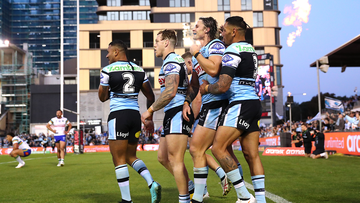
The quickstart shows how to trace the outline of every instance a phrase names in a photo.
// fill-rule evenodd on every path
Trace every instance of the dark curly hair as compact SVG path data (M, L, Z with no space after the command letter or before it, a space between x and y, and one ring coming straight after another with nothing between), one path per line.
M219 32L218 34L217 21L212 17L200 17L199 20L202 20L203 23L206 28L210 28L210 31L208 33L211 40L216 39L214 38L218 38Z

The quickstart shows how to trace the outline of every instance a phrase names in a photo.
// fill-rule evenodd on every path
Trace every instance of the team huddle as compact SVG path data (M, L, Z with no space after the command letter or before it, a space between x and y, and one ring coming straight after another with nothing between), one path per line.
M161 94L156 100L149 81L143 69L127 59L127 46L120 40L114 40L109 44L107 57L110 65L102 68L98 93L99 98L103 103L110 98L110 113L108 117L109 146L115 168L115 173L121 193L123 203L132 202L129 185L129 173L127 164L136 170L147 182L151 195L151 202L158 203L161 199L161 185L153 179L144 162L135 155L142 122L147 133L152 134L154 129L153 113L164 108L165 114L158 152L158 161L174 176L179 194L179 203L195 203L200 202L209 197L206 185L209 168L215 171L221 181L224 197L233 187L237 195L236 203L249 202L265 202L265 179L264 170L258 153L259 133L259 122L262 112L259 97L255 91L255 82L257 78L257 56L252 45L245 41L245 35L248 25L242 17L234 16L226 19L225 24L218 29L217 21L211 17L200 17L193 30L193 39L201 43L191 45L190 53L186 53L181 56L174 52L177 41L175 31L164 29L157 34L154 46L156 57L163 58L163 64L159 73L159 81L161 88ZM231 144L239 138L244 156L249 166L255 193L255 198L248 192L243 180L242 167L233 152ZM188 172L184 164L184 155L187 148L188 139L190 143L190 151L194 164L194 181L190 180ZM138 101L138 95L141 89L146 98L148 110L140 116ZM218 162L204 152L210 147L213 154ZM219 29L223 40L218 39ZM191 73L191 81L187 78Z

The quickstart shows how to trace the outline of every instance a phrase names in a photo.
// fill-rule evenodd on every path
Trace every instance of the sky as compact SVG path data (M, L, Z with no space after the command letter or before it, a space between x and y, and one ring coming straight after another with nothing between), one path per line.
M278 0L280 13L279 15L280 37L282 48L280 51L280 60L283 65L282 70L282 82L283 86L284 102L286 102L287 92L291 92L294 97L294 101L299 103L311 100L312 97L318 94L317 72L315 68L310 68L310 64L352 39L360 34L360 0L309 0L308 3L312 6L307 20L297 21L297 25L302 27L301 35L296 37L291 47L288 46L287 39L289 34L299 29L295 26L282 24L287 15L283 12L286 6L293 7L294 0ZM360 67L347 67L345 72L341 73L341 67L330 67L327 73L320 72L320 91L324 93L328 92L333 93L337 96L352 96L356 87L360 90ZM306 96L301 95L306 92ZM307 0L296 0L299 1L307 1Z

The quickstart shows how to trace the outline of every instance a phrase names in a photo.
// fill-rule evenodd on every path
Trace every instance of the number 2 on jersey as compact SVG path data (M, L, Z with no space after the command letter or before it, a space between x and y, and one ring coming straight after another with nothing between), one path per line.
M135 91L135 87L133 85L135 81L134 76L132 73L126 72L122 74L123 79L126 80L127 80L123 87L123 93L134 93Z

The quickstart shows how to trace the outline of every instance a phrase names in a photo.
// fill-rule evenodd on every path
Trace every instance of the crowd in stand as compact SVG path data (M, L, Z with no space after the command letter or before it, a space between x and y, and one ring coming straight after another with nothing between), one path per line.
M354 111L353 107L360 106L360 98L356 95L351 98L351 99L343 101L344 108L344 112L342 113L331 110L324 112L321 120L324 127L324 132L332 132L355 131L360 131L360 111ZM292 132L294 129L296 133L301 133L301 125L303 122L307 122L310 128L319 129L319 120L311 121L313 119L309 117L307 121L292 121L290 130L290 121L283 122L283 124L280 124L273 127L271 125L267 126L263 125L260 129L261 129L260 137L266 137L279 136L283 132Z

